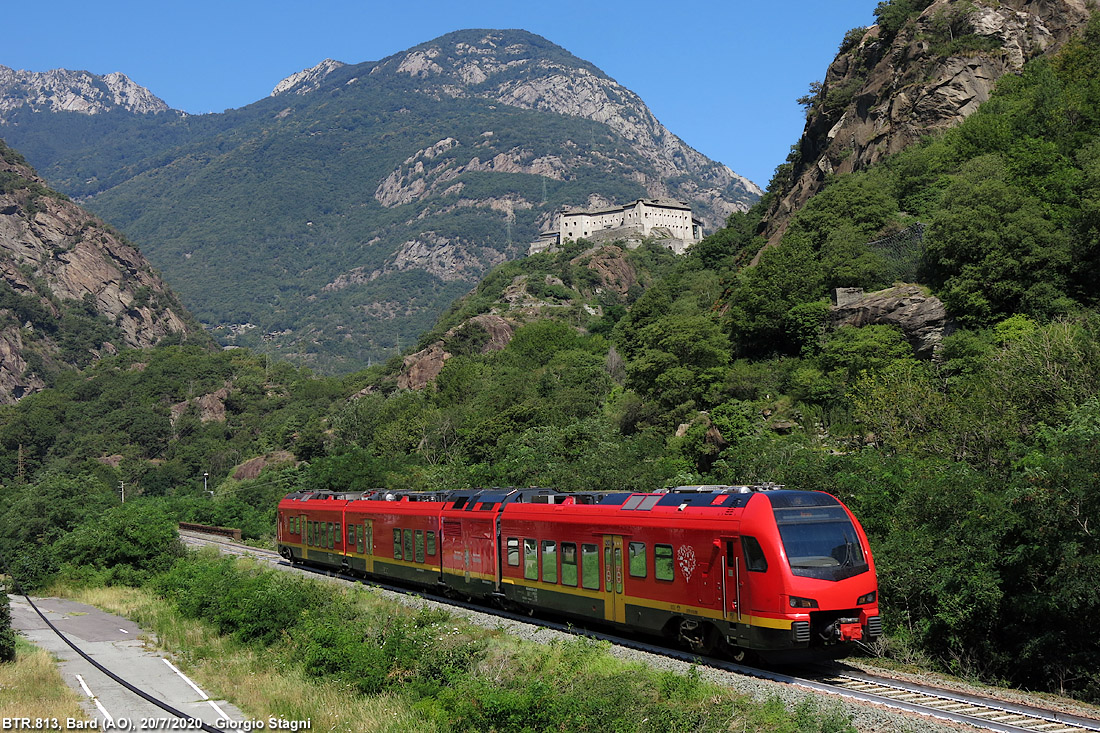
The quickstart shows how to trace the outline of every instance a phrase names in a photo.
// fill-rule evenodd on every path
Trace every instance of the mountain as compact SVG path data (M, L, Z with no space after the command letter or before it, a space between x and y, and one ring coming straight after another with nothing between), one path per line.
M150 347L169 337L208 344L211 340L185 310L138 250L110 227L56 192L49 190L20 155L0 142L0 403L10 404L49 385L59 371L86 366L91 360L129 348Z
M776 172L777 193L767 210L764 231L770 245L777 244L792 216L835 175L865 169L929 135L954 127L987 100L998 80L1006 74L1018 74L1028 59L1054 53L1086 25L1092 3L1085 0L1003 0L981 4L966 0L895 0L879 4L877 25L849 30L821 83L800 101L807 106L807 124L787 163Z
M114 109L93 115L15 107L0 117L0 133L40 168L49 181L137 239L191 309L224 343L254 346L324 371L347 371L391 356L414 342L455 298L469 291L492 266L521 257L562 206L663 196L688 201L710 231L722 225L729 213L748 208L761 194L755 185L695 151L661 125L638 97L595 67L541 37L519 30L469 30L452 33L377 62L346 64L329 60L278 83L270 97L222 114L195 116Z
M71 111L92 115L114 110L123 110L139 114L169 112L168 105L145 88L135 83L122 73L114 72L101 77L88 72L59 69L43 72L31 72L12 69L0 64L0 120L5 119L8 114L18 109L53 112Z

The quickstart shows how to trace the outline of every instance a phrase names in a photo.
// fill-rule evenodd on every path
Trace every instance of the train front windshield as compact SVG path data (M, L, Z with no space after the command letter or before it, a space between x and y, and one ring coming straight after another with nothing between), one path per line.
M869 567L857 533L849 517L840 505L825 506L774 508L774 513L792 573L799 576L831 580L841 580L868 571Z

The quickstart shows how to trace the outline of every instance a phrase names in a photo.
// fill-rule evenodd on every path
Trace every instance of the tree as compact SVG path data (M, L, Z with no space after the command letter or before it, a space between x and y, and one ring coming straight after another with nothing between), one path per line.
M712 403L716 398L711 389L721 382L730 357L730 343L711 315L669 316L647 325L637 334L642 350L627 366L627 385L647 399L657 401L667 408L689 402L699 407Z
M0 585L0 663L4 663L14 661L15 657L16 639L14 630L11 624L11 617L9 599L5 588Z

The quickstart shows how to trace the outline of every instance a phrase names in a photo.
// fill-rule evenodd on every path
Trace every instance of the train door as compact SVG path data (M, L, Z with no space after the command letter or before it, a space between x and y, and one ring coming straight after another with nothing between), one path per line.
M302 559L308 559L308 544L309 546L307 529L308 521L307 515L303 514L299 518L298 527L300 532L301 554Z
M747 576L747 567L740 537L725 537L723 541L725 548L725 570L723 591L724 599L724 615L726 620L732 622L747 623L751 601L750 597L751 591Z
M623 538L619 536L604 536L603 547L605 620L621 623L625 623L624 580L623 565Z
M373 527L373 520L366 518L363 522L362 527L357 529L357 550L364 555L365 573L373 573L374 548L373 540L374 538ZM361 535L358 533L361 528Z

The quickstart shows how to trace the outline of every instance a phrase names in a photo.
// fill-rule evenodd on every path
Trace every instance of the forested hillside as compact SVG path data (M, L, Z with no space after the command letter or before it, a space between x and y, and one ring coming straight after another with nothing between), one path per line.
M517 280L536 284L542 301L567 303L560 317L521 325L504 348L485 351L475 332L458 342L435 381L421 390L397 389L400 359L340 381L320 378L243 353L210 354L177 346L120 355L0 413L0 534L4 555L21 557L25 572L83 574L92 529L52 541L107 513L151 511L242 526L255 537L267 531L276 495L290 488L438 488L515 485L598 490L646 490L691 483L770 482L836 493L861 517L875 552L887 632L882 654L971 676L1100 701L1100 644L1086 625L1100 610L1100 323L1094 282L1100 265L1100 16L1094 16L1085 33L1053 58L1032 59L1021 75L1004 77L992 98L965 122L864 172L837 176L793 218L782 241L746 267L763 243L759 226L768 198L673 263L648 252L653 280L600 303L585 271L597 248L503 266L446 317L431 339L501 307ZM908 269L919 290L942 299L950 319L935 359L918 359L905 331L890 325L836 326L829 290L841 287L886 288ZM123 581L150 571L137 560L124 572L94 559L100 577ZM924 232L912 248L870 247L902 231ZM274 464L258 476L238 469L259 455ZM117 509L119 480L141 500ZM207 471L213 497L201 493Z

